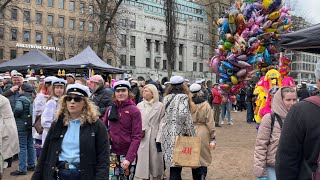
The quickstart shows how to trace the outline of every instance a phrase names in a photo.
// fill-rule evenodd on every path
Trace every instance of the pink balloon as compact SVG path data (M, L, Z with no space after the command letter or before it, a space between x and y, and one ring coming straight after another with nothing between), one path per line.
M258 26L261 22L262 24L262 22L264 19L264 17L262 16L258 16L255 22Z
M246 69L242 69L238 71L236 75L239 77L240 77L246 74L247 70Z
M216 56L212 58L211 61L211 67L217 75L218 73L219 75L219 67L221 62L219 58Z
M296 87L296 86L295 82L293 78L289 76L285 77L282 81L282 86Z
M231 92L234 94L239 94L241 89L245 87L246 85L247 84L243 81L241 82L240 82L236 85L231 88Z
M265 30L269 28L272 24L272 22L273 21L269 20L265 22L262 27L263 27L263 30Z

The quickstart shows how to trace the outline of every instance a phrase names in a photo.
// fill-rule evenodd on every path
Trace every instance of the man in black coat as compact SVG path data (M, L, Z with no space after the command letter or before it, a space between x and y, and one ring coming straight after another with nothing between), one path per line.
M276 157L276 167L275 165L277 180L311 180L312 176L311 174L320 168L317 161L318 161L320 150L320 96L318 95L310 98L314 98L315 102L310 102L309 98L306 99L298 103L293 107L291 108L286 117L282 130L280 140ZM320 61L317 62L315 73L317 80L317 85L320 89Z
M307 86L306 82L303 82L301 83L302 85L301 89L298 90L297 93L298 96L300 101L310 96L310 94L307 88Z
M112 105L112 101L111 98L113 94L114 93L110 90L105 88L104 85L104 81L101 75L95 75L90 78L90 84L89 86L93 92L91 97L94 102L99 108L99 112L101 113L101 118L105 113L107 108Z

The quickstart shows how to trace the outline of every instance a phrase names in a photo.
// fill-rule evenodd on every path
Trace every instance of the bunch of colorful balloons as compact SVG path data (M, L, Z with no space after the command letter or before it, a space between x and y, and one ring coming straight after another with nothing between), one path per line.
M279 49L277 45L281 34L288 32L292 25L291 16L288 14L289 8L281 5L281 0L236 0L233 6L229 8L224 17L219 19L217 23L219 26L219 38L218 47L215 51L215 55L208 63L215 73L219 75L220 79L220 89L231 94L238 94L242 88L246 87L246 81L251 79L255 76L264 74L271 69L276 69L279 65ZM281 71L288 71L287 67L283 67Z

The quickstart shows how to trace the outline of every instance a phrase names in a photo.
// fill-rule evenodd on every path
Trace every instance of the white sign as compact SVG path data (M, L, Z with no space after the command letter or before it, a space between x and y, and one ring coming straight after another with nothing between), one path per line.
M17 42L16 47L26 48L35 49L43 50L56 51L60 52L61 50L60 48L54 47L44 46L40 45L26 44L18 43Z

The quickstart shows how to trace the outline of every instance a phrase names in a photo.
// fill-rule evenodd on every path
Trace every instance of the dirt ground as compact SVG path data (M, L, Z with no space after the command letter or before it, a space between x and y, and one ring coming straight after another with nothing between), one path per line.
M217 147L213 152L212 150L213 159L212 163L208 169L207 180L252 180L256 179L253 175L252 171L253 161L253 154L256 134L255 125L246 123L246 111L242 112L233 112L232 117L234 122L234 126L225 125L221 128L216 128ZM26 180L31 179L32 172L31 174L29 171L27 176L15 177L9 176L10 172L16 170L18 162L16 161L13 166L13 167L9 169L5 169L4 180ZM183 168L183 173L182 180L192 180L191 168Z

